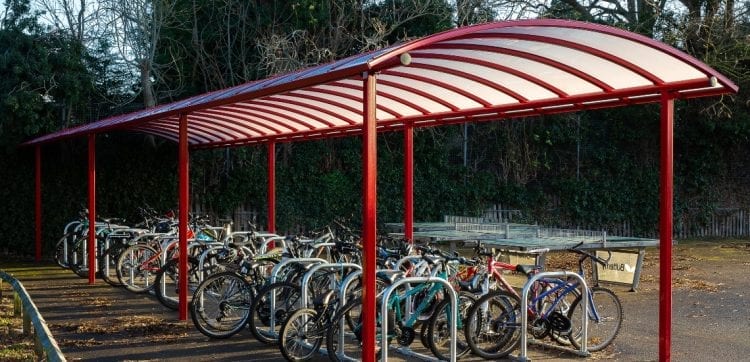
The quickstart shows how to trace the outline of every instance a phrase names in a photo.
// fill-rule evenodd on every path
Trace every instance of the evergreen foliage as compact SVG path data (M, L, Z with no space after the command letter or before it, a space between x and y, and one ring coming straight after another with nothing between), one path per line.
M415 130L415 217L421 221L439 220L444 214L476 215L492 204L521 210L529 222L602 228L628 221L637 232L653 233L658 219L659 107L651 105L467 125L468 138L464 140L464 125ZM236 1L179 2L161 33L155 63L164 65L154 85L162 103L337 59L385 45L497 16L487 1L457 1L474 6L456 11L449 1L322 1L254 2ZM30 254L33 249L33 150L17 146L34 136L140 108L137 76L114 58L108 38L85 46L64 31L44 28L27 0L8 0L0 14L0 169L0 196L4 202L0 208L0 248ZM750 68L747 19L739 13L729 24L721 11L683 19L675 13L647 8L641 22L624 22L625 17L593 15L567 1L553 1L543 15L602 22L655 36L687 51L727 75L741 87L739 96L677 102L675 135L676 215L701 217L718 207L748 207L750 119L747 106ZM280 231L315 228L342 216L357 224L361 218L361 141L355 137L277 145L277 224ZM170 142L137 134L115 133L97 136L97 213L137 221L137 208L146 204L163 211L177 208L176 146ZM263 146L191 152L191 195L219 216L226 216L240 206L256 209L263 215L266 208L266 150ZM76 139L42 146L43 203L45 252L50 251L66 222L75 217L87 198L86 140ZM403 135L389 132L378 137L378 222L400 221L403 211Z

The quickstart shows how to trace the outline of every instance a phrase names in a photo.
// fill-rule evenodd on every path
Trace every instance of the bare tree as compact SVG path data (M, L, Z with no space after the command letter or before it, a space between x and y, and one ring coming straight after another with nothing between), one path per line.
M99 1L75 0L36 0L35 5L43 11L42 18L44 22L50 24L56 29L62 30L67 32L82 45L88 46L90 42L95 40L104 35L104 25L100 20L100 9L101 5Z
M161 37L161 31L172 15L177 1L173 0L104 0L103 4L108 25L120 56L136 71L139 76L140 90L145 107L151 107L157 104L158 100L154 88L154 82L159 79L159 69L170 64L158 64L155 60L156 51ZM165 92L171 92L168 87Z

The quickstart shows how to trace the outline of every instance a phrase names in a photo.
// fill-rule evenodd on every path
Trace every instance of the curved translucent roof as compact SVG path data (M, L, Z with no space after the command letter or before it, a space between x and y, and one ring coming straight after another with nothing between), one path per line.
M186 113L188 121L188 139L191 147L205 148L235 146L256 143L341 136L360 133L363 122L363 74L375 72L377 76L377 96L376 117L379 130L398 129L408 125L419 127L470 121L490 120L618 106L659 101L664 92L676 98L698 97L737 92L737 86L725 77L689 55L649 38L615 28L583 22L547 19L489 23L456 29L292 73L248 83L49 134L25 143L26 145L43 143L73 136L117 130L128 130L149 133L177 141L179 116Z

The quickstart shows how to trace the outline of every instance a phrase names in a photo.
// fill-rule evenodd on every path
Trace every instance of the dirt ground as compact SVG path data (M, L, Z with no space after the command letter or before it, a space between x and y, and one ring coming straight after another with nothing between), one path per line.
M247 331L226 340L210 340L197 332L190 321L179 321L176 312L164 309L152 296L133 294L121 288L114 288L100 281L93 285L69 272L53 265L23 264L0 261L0 269L13 274L23 282L48 324L68 360L105 361L278 361L282 360L276 348L260 344ZM750 277L750 241L717 241L713 242L682 242L673 249L673 307L671 356L676 361L750 360ZM625 320L620 334L611 346L604 351L593 354L589 360L649 361L658 359L659 249L648 249L638 292L629 292L627 287L611 286L622 300L625 311ZM531 360L556 361L583 359L564 352L532 345L529 350ZM569 264L569 258L552 254L548 260L549 266ZM394 360L414 360L391 352Z

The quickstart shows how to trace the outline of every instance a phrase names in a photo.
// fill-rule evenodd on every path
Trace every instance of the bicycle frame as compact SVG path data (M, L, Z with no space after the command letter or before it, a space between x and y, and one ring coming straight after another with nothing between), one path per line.
M427 295L413 311L409 310L406 311L407 315L406 321L402 322L403 326L411 328L415 325L420 315L426 310L428 305L439 292L445 289L440 283L423 283L416 287L407 289L403 294L396 293L389 298L387 303L391 310L395 310L396 314L396 320L402 320L405 316L401 315L401 308L398 308L404 301L410 301L414 296L427 290ZM441 266L434 269L430 276L432 278L436 277L448 281L448 274L444 267ZM406 303L407 308L413 305L409 302Z
M458 297L456 292L447 280L439 278L427 277L409 277L398 280L392 285L384 291L383 296L386 300L390 300L392 292L401 284L414 283L433 283L442 284L447 294L451 301L449 325L456 326L458 322ZM451 328L450 341L450 361L456 361L456 328ZM388 359L388 338L380 338L381 348L381 361L386 362ZM384 330L387 334L388 326L388 318L384 318L381 322L381 336ZM385 303L381 307L381 316L385 316L389 312Z

